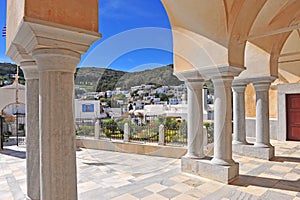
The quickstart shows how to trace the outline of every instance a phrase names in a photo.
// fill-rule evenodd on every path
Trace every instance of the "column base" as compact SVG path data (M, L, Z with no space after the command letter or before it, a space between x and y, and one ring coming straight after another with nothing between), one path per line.
M252 144L233 144L232 147L233 152L241 155L258 158L262 159L269 160L273 158L275 154L275 150L273 146L261 147L257 147Z
M243 144L245 145L250 144L246 141L240 141L234 140L233 139L232 144L237 144L238 145Z
M199 156L201 155L191 155L187 154L182 157L184 157L188 159L201 159L205 157L205 155Z
M182 157L181 160L181 171L201 176L202 177L218 181L224 183L229 183L235 180L239 175L239 164L234 162L232 165L228 166L216 165L211 163L211 158L207 157L203 159L191 159L186 157Z
M27 194L24 200L41 200L39 199L34 199L30 198Z

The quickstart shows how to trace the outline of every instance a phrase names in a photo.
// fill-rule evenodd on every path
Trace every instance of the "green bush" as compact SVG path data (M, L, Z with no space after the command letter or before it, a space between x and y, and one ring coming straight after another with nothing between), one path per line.
M93 126L89 126L83 125L85 126L80 126L78 130L76 131L76 135L88 135L92 136L94 133L94 128Z
M213 143L214 139L214 123L212 122L205 122L204 125L206 127L208 138L208 143Z

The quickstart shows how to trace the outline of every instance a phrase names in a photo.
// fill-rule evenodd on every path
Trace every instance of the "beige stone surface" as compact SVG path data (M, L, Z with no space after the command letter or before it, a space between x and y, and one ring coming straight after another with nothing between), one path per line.
M255 117L256 115L256 105L255 90L253 86L253 84L248 84L245 91L245 107L246 117ZM270 86L272 87L269 90L269 117L272 118L277 118L278 114L277 92L277 89L278 88Z
M78 147L97 149L103 149L107 150L120 152L133 153L158 156L166 157L179 158L186 154L186 148L178 147L163 146L153 145L142 144L126 143L118 141L113 142L109 141L101 140L87 139L81 138L77 138L76 142Z
M174 47L174 64L176 72L209 66L214 67L220 65L229 65L248 68L240 75L245 77L261 75L283 76L294 81L299 81L299 60L300 56L298 24L299 19L298 12L300 5L299 1L287 0L274 2L270 0L266 1L249 1L245 2L242 0L220 2L216 1L194 0L187 1L183 0L179 0L175 3L171 0L163 0L162 2L167 12L172 27Z

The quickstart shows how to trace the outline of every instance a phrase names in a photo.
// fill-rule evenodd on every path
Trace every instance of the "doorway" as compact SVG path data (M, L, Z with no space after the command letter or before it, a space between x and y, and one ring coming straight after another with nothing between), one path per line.
M287 139L289 140L300 141L300 94L287 94L286 97L286 102L287 120Z

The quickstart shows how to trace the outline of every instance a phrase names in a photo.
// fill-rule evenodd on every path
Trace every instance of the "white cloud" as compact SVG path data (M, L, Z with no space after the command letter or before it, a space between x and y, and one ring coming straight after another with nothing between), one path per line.
M148 2L160 3L160 1L154 2L156 1L151 1L131 0L126 1L122 0L102 0L100 6L99 10L100 14L104 17L116 19L129 19L137 17L147 18L148 17L155 17L160 16L155 12L151 12L147 10L147 6L146 6Z

